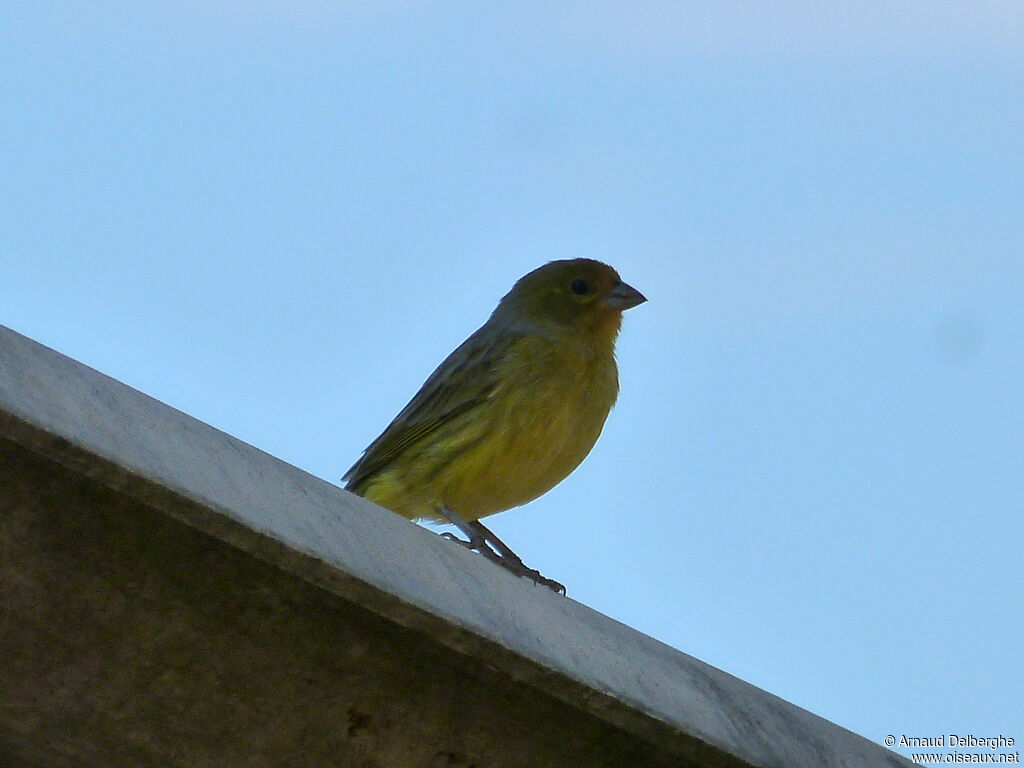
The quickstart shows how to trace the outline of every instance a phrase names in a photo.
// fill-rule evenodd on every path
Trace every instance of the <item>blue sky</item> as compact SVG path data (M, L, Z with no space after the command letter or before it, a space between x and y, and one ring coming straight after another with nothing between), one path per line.
M627 314L619 346L622 394L597 447L581 468L546 497L487 522L530 563L568 586L570 596L878 742L887 734L969 733L1024 738L1022 623L1024 468L1024 13L1017 2L521 3L318 2L68 3L12 1L0 7L0 232L0 321L325 479L335 482L445 355L480 324L517 277L550 259L583 256L609 261L651 301Z

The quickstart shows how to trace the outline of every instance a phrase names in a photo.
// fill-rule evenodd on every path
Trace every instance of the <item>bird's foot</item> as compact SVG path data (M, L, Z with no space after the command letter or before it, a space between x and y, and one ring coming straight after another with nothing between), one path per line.
M497 561L497 563L511 572L520 577L526 578L539 585L547 587L558 594L565 595L566 591L565 586L558 582L545 577L537 570L526 567L518 557L513 560L504 557Z
M441 537L453 542L467 549L477 552L489 560L498 564L503 564L503 558L492 550L483 539L477 536L473 536L466 540L460 539L454 534L449 532L441 533Z
M449 532L439 534L444 538L466 548L477 552L492 562L504 568L517 576L529 579L535 583L549 588L559 594L566 595L566 587L558 582L544 577L538 570L527 567L520 558L510 551L504 554L498 554L488 545L482 537L472 536L468 540L464 540Z
M466 540L458 538L455 534L449 532L445 532L440 534L442 538L449 540L465 548L478 551L483 547L487 547L482 538L476 537Z

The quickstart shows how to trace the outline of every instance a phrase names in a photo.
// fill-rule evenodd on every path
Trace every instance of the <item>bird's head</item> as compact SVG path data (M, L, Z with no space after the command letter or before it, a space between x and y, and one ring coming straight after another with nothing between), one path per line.
M594 260L581 258L569 260L552 261L534 270L521 278L501 301L495 313L510 321L567 329L580 333L586 333L613 341L620 327L622 312L647 300L641 293L623 281L612 267Z

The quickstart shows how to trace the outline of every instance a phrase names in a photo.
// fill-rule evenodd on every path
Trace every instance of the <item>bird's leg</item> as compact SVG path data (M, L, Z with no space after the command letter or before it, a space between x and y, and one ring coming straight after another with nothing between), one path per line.
M491 531L478 520L467 524L479 537L492 546L499 555L513 564L521 567L525 567L523 561L502 541Z
M487 543L491 545L501 558L499 564L519 576L528 578L536 583L547 587L560 594L566 594L565 586L558 582L544 577L538 570L529 568L524 564L521 558L517 555L489 529L477 520L468 523L468 527Z
M517 554L480 521L466 522L459 513L448 507L439 507L438 513L458 528L467 541L463 541L453 534L440 534L446 539L462 546L480 553L487 559L518 575L556 592L561 595L565 595L565 588L559 583L541 576L541 571L526 566Z
M467 540L462 540L449 533L442 534L442 536L467 548L477 551L487 559L503 567L518 576L527 578L536 583L547 587L560 594L565 594L565 587L558 582L546 578L536 570L526 567L522 560L502 541L479 521L468 522L451 509L443 505L439 510L440 514L465 535Z
M442 506L438 511L468 539L462 540L450 533L444 533L442 536L467 548L478 552L486 558L497 563L501 562L502 556L495 552L486 542L486 537L482 535L456 513L446 506Z

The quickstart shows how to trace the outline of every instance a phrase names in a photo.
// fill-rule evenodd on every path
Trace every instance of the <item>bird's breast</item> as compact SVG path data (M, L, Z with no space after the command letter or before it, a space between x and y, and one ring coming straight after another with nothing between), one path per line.
M473 519L526 503L546 492L572 472L588 454L598 438L618 392L617 372L613 355L585 354L537 345L518 350L503 362L507 369L499 379L504 383L492 394L484 436L450 468L445 496L449 506L468 518Z

